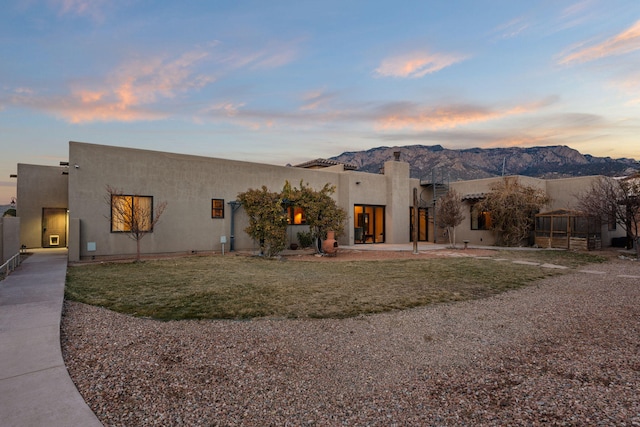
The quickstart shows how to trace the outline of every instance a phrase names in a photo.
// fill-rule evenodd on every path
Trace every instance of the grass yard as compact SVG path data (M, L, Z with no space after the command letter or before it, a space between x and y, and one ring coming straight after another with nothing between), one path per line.
M290 318L306 318L347 317L426 305L433 303L459 301L485 297L523 286L534 281L563 271L488 259L465 257L323 262L302 262L269 260L256 257L227 255L223 256L199 256L169 259L150 260L139 263L104 263L73 266L68 269L65 298L137 316L166 320L191 319L247 319L261 317ZM555 263L572 267L606 260L591 254L552 251L499 251L494 258L520 259L545 263Z

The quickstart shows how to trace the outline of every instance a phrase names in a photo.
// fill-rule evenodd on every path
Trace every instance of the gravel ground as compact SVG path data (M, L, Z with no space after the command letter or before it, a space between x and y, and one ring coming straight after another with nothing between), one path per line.
M341 320L167 321L140 319L77 303L66 302L62 323L62 343L65 362L77 388L105 426L162 426L270 426L416 426L573 425L640 426L640 262L616 260L545 280L525 288L486 299Z

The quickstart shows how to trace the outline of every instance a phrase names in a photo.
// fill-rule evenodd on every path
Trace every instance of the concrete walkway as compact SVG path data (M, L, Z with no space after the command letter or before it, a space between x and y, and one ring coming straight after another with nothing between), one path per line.
M82 398L69 376L63 361L60 344L60 323L67 263L67 249L36 250L21 266L0 283L0 423L3 427L14 426L42 426L57 427L82 426L89 427L102 425Z

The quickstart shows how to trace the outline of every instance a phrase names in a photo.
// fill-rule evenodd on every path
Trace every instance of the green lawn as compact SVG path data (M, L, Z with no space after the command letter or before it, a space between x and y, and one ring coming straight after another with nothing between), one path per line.
M347 317L438 303L480 298L520 287L549 275L563 274L563 271L488 259L462 258L440 258L375 261L306 262L269 260L256 257L228 255L224 256L200 256L145 261L140 263L101 263L68 267L65 298L137 316L167 320L176 319L244 319L260 317L302 318ZM605 259L586 254L552 251L499 251L494 257L554 263L573 267Z

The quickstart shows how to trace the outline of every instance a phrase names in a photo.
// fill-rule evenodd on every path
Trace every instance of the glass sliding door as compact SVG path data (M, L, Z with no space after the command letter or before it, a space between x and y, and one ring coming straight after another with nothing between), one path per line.
M354 240L356 244L373 243L383 243L385 240L385 207L373 205L354 205Z
M418 241L428 241L428 208L420 207L418 209ZM410 206L410 241L413 241L414 213L414 208Z

